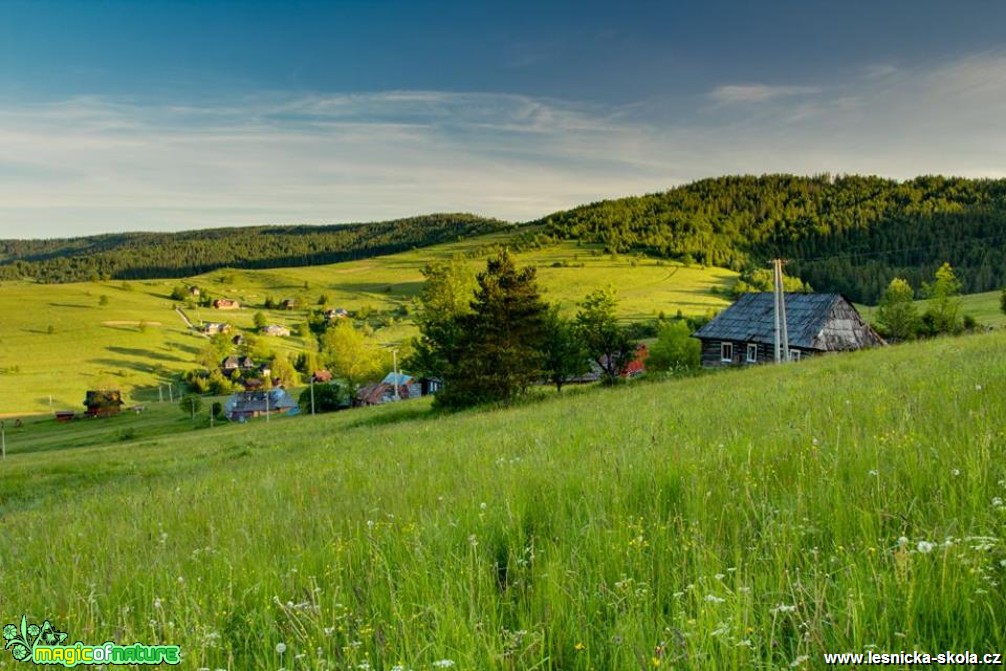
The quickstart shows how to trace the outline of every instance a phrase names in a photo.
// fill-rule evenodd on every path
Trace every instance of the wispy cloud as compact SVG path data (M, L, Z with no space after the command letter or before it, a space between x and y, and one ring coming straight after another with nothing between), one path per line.
M721 104L735 104L762 103L785 97L798 96L812 94L819 92L818 87L769 85L761 84L747 84L745 85L728 85L718 86L709 93L710 98Z
M76 235L110 230L167 229L266 223L366 221L433 211L468 211L515 220L527 220L583 202L662 189L697 178L728 173L798 172L864 172L904 178L927 172L996 177L1005 176L1006 56L992 52L924 68L868 69L841 81L812 86L722 86L698 98L644 101L620 109L508 94L399 91L346 95L265 95L200 104L160 104L96 97L32 104L0 99L0 237Z

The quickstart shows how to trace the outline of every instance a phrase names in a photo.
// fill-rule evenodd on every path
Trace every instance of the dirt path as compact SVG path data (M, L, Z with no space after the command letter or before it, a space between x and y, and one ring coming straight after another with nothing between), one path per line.
M209 337L203 333L199 331L180 307L175 307L176 312L184 322L189 329L204 336Z

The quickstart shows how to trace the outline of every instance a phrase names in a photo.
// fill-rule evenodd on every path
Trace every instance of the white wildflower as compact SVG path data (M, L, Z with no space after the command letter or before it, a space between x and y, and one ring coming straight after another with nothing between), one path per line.
M773 614L784 613L790 613L796 611L796 605L789 605L780 603L774 608L769 611Z
M449 668L455 665L455 661L448 659L440 659L442 660L437 660L432 663L432 666L438 668Z
M904 547L908 545L909 541L908 537L902 536L898 538L897 542L899 547Z
M287 645L283 642L281 642L276 645L276 652L281 655L285 653L287 649Z
M933 543L928 541L922 540L917 545L917 550L921 553L925 554L930 552L937 546Z
M868 474L872 476L879 476L879 471L875 469L868 470Z
M959 476L961 472L959 469L955 468L951 470L951 472L954 477Z
M712 594L710 594L705 596L705 601L712 603L721 603L725 602L725 599Z
M789 666L792 668L798 667L811 658L806 655L801 655L796 658Z

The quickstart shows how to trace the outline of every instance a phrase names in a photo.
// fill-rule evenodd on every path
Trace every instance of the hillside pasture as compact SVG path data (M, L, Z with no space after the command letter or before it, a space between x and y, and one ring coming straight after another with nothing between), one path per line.
M76 640L180 644L186 668L390 669L821 669L823 652L959 651L992 652L1005 650L1006 449L1006 334L996 333L712 374L687 380L590 390L524 407L429 417L422 402L187 433L71 450L12 454L4 464L0 566L8 618L49 619ZM19 667L3 654L0 669Z
M294 327L307 321L309 311L325 296L328 307L342 307L365 318L374 338L382 344L402 343L416 333L409 315L423 282L421 269L431 261L474 252L509 239L501 233L389 256L323 266L264 270L222 270L189 279L63 284L0 282L0 416L49 411L51 394L53 410L81 410L86 389L121 388L130 403L147 403L158 398L158 386L177 381L180 374L194 367L194 357L205 344L205 337L188 330L170 298L174 286L196 284L212 296L238 299L242 309L227 311L203 307L182 307L192 323L220 321L251 332L255 313L264 312L268 323ZM598 249L564 243L518 256L519 264L538 266L545 299L560 303L569 312L590 290L611 285L621 295L621 317L631 320L650 319L661 313L701 314L728 304L711 290L726 288L736 275L723 269L691 267L646 258L601 256ZM293 355L309 346L310 340L294 336L264 338L274 350ZM296 310L264 309L266 298L296 300ZM470 260L473 272L485 267L483 257Z

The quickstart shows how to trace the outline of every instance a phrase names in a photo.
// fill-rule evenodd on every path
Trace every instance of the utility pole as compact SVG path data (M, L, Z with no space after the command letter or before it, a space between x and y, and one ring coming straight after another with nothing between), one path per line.
M172 383L168 383L169 398L169 402L173 403L173 387Z
M158 385L159 403L163 403L163 385L160 384Z
M399 391L399 380L397 364L397 349L392 349L393 357L394 383L394 397L396 401L400 400Z
M782 259L773 259L774 283L775 348L775 363L788 362L790 358L788 342L788 327L786 318L785 297L782 267L783 263Z
M779 259L773 259L773 290L774 312L774 361L776 364L780 363L781 357L781 346L780 341L781 337L779 299Z

